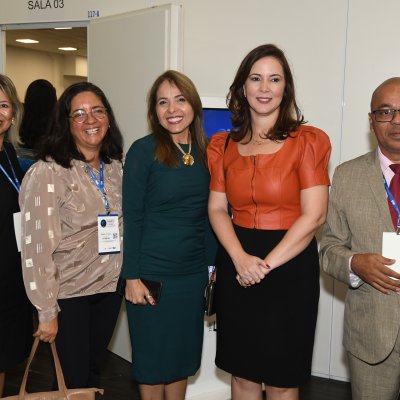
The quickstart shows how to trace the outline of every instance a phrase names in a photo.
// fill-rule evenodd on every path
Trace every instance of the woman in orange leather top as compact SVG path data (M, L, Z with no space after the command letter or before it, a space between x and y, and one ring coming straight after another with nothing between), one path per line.
M231 112L233 129L230 133L218 133L213 136L207 150L211 176L209 204L209 215L214 230L221 244L216 261L218 271L216 301L218 323L216 364L220 368L232 374L232 399L261 400L264 382L268 400L285 399L298 400L298 387L310 378L313 346L319 296L319 267L317 246L314 235L326 218L329 183L328 166L331 147L328 136L318 128L305 125L304 119L296 103L293 79L285 54L276 46L266 44L253 49L243 60L232 83L228 97L228 105ZM228 211L229 203L232 217Z

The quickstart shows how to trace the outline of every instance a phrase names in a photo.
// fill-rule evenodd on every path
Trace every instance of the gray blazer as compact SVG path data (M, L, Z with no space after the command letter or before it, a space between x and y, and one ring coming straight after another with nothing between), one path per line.
M349 284L349 258L356 253L382 253L382 233L393 229L377 151L373 151L355 159L344 163L336 168L332 182L327 219L324 227L321 245L320 259L322 267L328 274L341 281ZM364 283L356 289L349 287L346 297L345 306L343 345L345 349L361 360L372 364L380 362L387 357L393 348L400 328L400 295L395 293L388 295L383 294L368 284Z

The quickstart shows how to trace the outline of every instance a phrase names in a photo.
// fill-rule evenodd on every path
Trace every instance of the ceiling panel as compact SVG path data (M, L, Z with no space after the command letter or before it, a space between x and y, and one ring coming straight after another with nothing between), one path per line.
M78 27L76 28L59 30L51 29L40 29L8 30L6 32L6 45L34 50L50 52L62 54L72 54L87 57L87 28ZM16 42L15 39L25 39L27 38L36 40L40 43L32 44L27 44ZM57 49L60 47L67 47L77 47L78 51L68 52Z

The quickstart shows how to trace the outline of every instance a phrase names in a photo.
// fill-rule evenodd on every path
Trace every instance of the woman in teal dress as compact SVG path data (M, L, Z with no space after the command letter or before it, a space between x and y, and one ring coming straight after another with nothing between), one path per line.
M133 377L139 384L142 400L153 399L184 399L187 385L187 377L195 374L200 366L203 337L204 291L208 278L207 265L213 264L213 259L207 259L206 243L210 234L207 216L207 207L209 176L206 166L206 151L207 140L202 127L202 108L200 99L195 87L189 78L176 71L166 71L154 83L148 95L148 121L152 133L134 142L127 154L123 182L124 246L123 276L127 281L125 293L132 346L133 362ZM141 279L155 280L162 283L161 297L157 303Z

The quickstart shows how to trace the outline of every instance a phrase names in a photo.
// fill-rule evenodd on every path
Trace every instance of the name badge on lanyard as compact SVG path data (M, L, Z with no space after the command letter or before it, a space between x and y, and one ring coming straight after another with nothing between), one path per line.
M111 254L120 252L120 236L119 229L118 214L99 214L97 218L98 220L98 244L99 254Z
M395 263L389 266L388 267L398 273L400 273L400 212L399 207L396 202L394 198L386 181L385 177L383 177L384 182L384 186L388 197L388 199L397 213L398 217L397 222L397 227L396 232L383 232L382 245L382 255L387 258L396 260Z
M384 257L396 260L394 264L387 266L391 269L400 274L400 235L396 234L396 232L383 232L382 250L382 254Z
M86 165L92 180L101 194L102 195L106 213L104 214L98 214L97 218L98 222L98 250L99 254L111 254L120 252L120 238L118 218L118 214L110 214L111 209L104 186L104 164L102 160L100 160L99 180L88 163Z
M4 146L4 151L8 161L9 166L13 176L11 177L4 168L0 163L0 169L11 184L19 194L20 188L20 182L19 182L5 147ZM14 226L14 230L17 246L19 253L21 250L21 212L17 212L13 214Z

